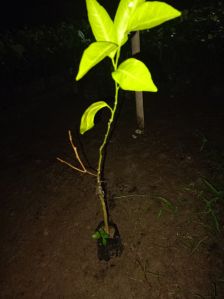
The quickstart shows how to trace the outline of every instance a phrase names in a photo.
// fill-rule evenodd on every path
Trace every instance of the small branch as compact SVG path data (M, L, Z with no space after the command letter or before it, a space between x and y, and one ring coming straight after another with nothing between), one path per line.
M81 167L81 168L76 167L70 163L62 159L57 157L57 160L67 165L71 168L77 171L82 173L86 173L94 176L96 176L98 175L93 173L89 171L88 171L82 162L80 158L78 153L77 148L74 144L72 138L71 132L70 130L68 131L69 135L69 139L72 147L75 154L75 156L79 163Z
M79 172L83 173L87 173L94 176L97 176L97 174L95 174L87 170L86 168L83 170L76 167L70 163L58 157L57 156L57 160L61 162L62 163L63 163L67 165L71 168Z
M87 170L86 169L81 160L78 153L77 148L74 144L72 138L71 132L70 130L68 131L69 135L69 139L72 147L75 153L75 155L81 166L83 170Z

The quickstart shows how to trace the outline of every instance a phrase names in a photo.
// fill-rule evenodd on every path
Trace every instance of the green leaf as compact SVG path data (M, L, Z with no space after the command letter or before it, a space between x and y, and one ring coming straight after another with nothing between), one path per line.
M95 0L86 0L88 15L89 22L96 41L109 41L115 43L116 43L116 37L114 28L114 24L104 7L101 5Z
M104 41L106 42L95 42L90 45L83 53L79 67L79 70L77 75L76 78L77 81L83 77L88 71L102 60L111 53L117 48L117 45L113 43Z
M159 89L155 86L152 80L151 75L148 69L143 62L140 61L134 58L130 58L121 63L116 71L112 73L112 76L115 81L119 84L121 88L125 90L136 91L148 91L155 92Z
M101 244L105 246L106 246L109 238L109 234L105 232L103 228L100 228L99 230L95 232L92 236L92 238L96 240L100 240Z
M114 21L115 29L117 36L117 41L118 45L122 45L127 41L128 37L128 26L130 19L135 11L137 6L145 1L143 0L121 0L118 7L115 17Z
M109 234L106 232L104 232L106 231L102 228L99 229L100 234L103 239L108 239L109 238Z
M102 238L101 241L104 246L106 246L108 241L108 238Z
M128 27L129 32L131 31L135 31L149 29L159 25L167 21L180 16L181 12L169 5L163 2L154 1L150 2L149 3L148 1L143 3L138 6L130 19L130 21Z
M101 235L99 231L96 231L93 235L92 233L92 238L96 240L100 239Z
M101 109L105 107L109 108L110 110L111 111L112 111L111 107L105 102L103 101L99 101L90 105L85 111L82 116L80 126L80 133L83 134L87 131L94 127L94 119L97 112Z

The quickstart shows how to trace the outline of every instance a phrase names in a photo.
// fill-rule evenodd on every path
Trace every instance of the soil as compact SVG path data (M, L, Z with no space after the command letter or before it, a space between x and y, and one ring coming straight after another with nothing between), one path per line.
M68 128L72 131L74 141L85 164L92 169L96 168L98 149L104 133L108 114L103 111L94 128L82 136L78 135L78 126L82 112L95 98L90 98L89 102L73 91L69 85L37 96L16 95L11 101L11 105L3 108L1 116L1 126L4 130L1 135L2 145L0 151L2 160L1 164L0 235L1 240L0 269L0 298L99 298L103 299L134 298L178 298L182 299L203 298L224 298L224 268L223 203L221 195L215 203L211 203L214 194L204 182L203 177L219 191L224 191L224 153L223 146L224 110L220 108L218 99L193 97L175 97L156 95L149 93L144 93L145 125L144 134L138 134L135 113L135 103L132 93L128 98L124 96L116 126L107 148L104 176L108 203L112 220L118 226L124 248L121 256L112 258L107 262L97 260L97 243L90 237L102 219L102 215L96 194L95 177L78 173L55 159L59 157L79 166L68 140Z

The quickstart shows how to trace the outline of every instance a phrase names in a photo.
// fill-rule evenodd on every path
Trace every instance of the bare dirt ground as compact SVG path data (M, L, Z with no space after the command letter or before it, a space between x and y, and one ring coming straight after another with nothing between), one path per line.
M99 203L95 194L95 178L77 173L55 160L57 155L77 165L67 137L67 130L71 129L82 158L88 157L88 162L91 167L96 167L98 149L104 130L107 114L103 113L95 128L81 137L77 133L81 113L88 104L70 89L64 88L32 98L19 95L14 104L2 112L1 126L4 130L1 137L1 175L0 186L1 190L0 211L1 252L0 257L0 298L99 298L103 299L136 298L192 299L201 298L224 298L224 252L223 223L224 157L223 143L224 113L211 97L206 104L198 98L177 98L163 97L159 95L145 94L145 116L146 126L144 135L136 135L135 106L133 98L125 99L121 111L114 133L108 147L105 169L105 177L112 220L118 225L124 246L124 250L122 255L107 262L97 260L96 243L91 238L92 233L102 219ZM202 179L203 177L219 191L217 201L211 202L217 196Z

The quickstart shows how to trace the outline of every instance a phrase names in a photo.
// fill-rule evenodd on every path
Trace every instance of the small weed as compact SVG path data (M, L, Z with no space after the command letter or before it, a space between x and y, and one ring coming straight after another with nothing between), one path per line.
M108 245L107 244L107 242L109 238L109 234L105 232L103 228L101 228L95 232L92 236L92 238L96 240L100 240L100 243L104 246Z
M221 202L224 202L224 192L223 190L219 190L212 184L207 180L203 178L202 177L202 181L206 186L208 190L212 195L213 196L209 199L206 199L202 192L201 196L206 205L205 215L206 214L210 215L213 221L216 231L219 232L220 230L220 226L219 219L217 215L217 204Z
M160 196L156 196L155 198L160 200L161 202L162 207L160 209L158 214L158 218L161 217L163 212L165 211L169 211L173 213L174 214L176 214L177 210L177 207L169 200L165 198Z
M224 190L218 190L213 186L215 185L213 185L205 179L203 177L202 180L204 183L215 196L215 198L220 199L224 201Z

